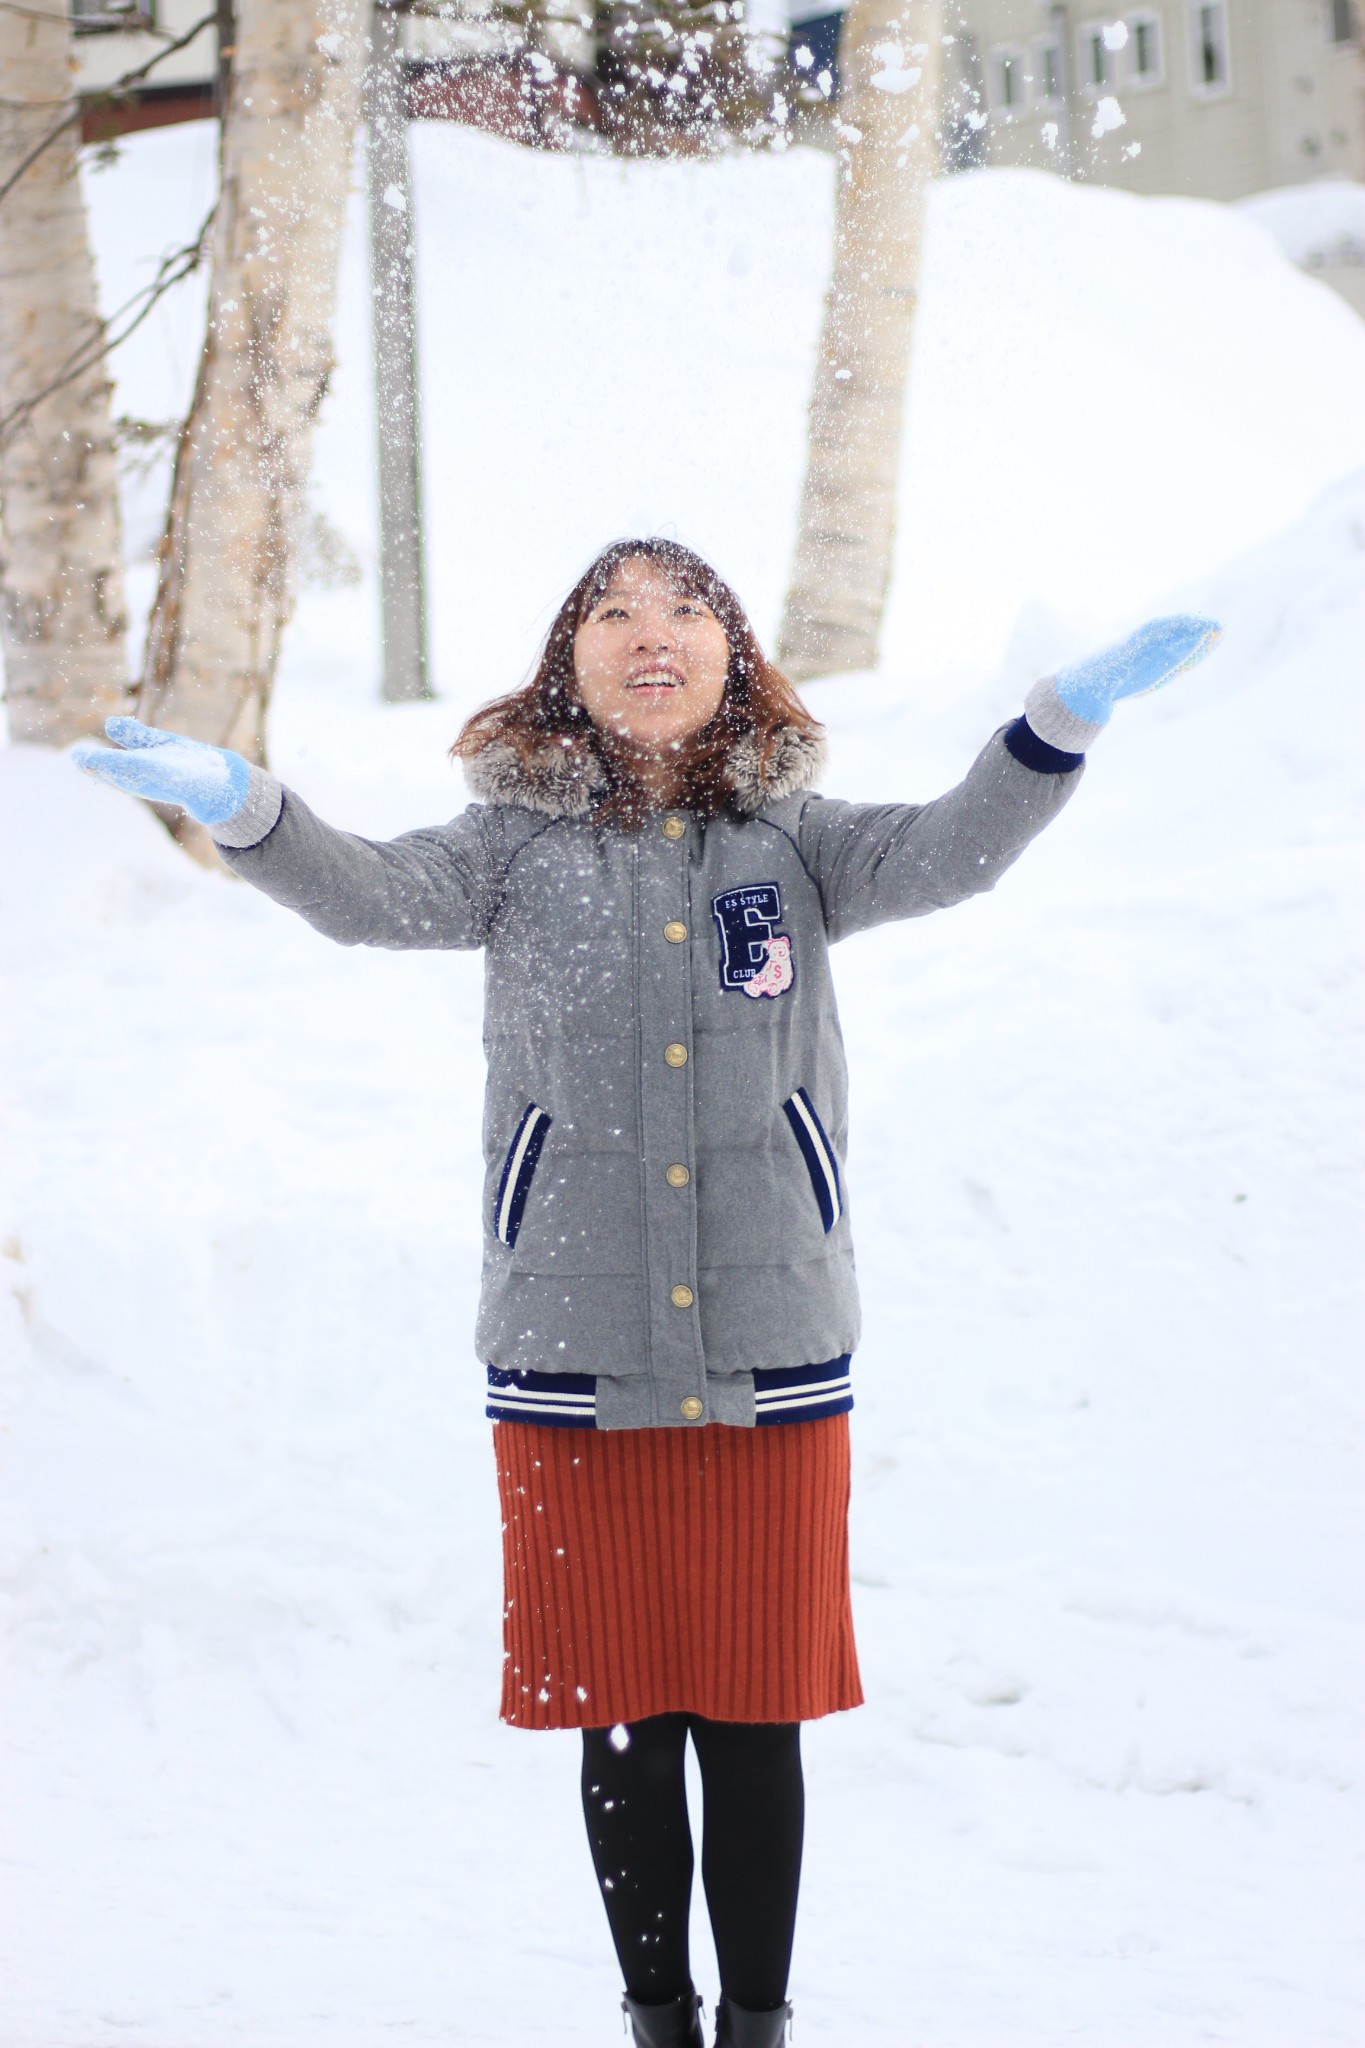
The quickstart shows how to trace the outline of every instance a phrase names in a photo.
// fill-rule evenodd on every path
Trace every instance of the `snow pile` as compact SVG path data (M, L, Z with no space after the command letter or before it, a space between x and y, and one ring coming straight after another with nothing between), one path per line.
M808 1875L794 1986L803 2038L987 2047L1354 2047L1365 2021L1346 1958L1360 1820L1358 1238L1360 647L1365 639L1365 423L1337 395L1362 383L1365 331L1234 212L987 174L939 192L910 428L892 653L882 674L811 691L834 736L831 788L853 796L924 796L954 777L1036 668L1159 605L1217 612L1230 628L1218 662L1116 717L1069 812L989 900L838 949L855 1118L849 1181L868 1314L857 1377L854 1587L870 1707L811 1729ZM0 753L8 1105L4 1186L6 1815L0 2038L36 2048L574 2043L611 2037L615 1975L576 1817L575 1742L498 1727L498 1524L472 1327L477 1260L479 962L342 952L240 886L192 868L146 815L46 754ZM442 751L464 704L512 680L562 583L604 534L666 522L722 559L771 629L791 535L829 192L819 159L632 167L538 159L442 130L421 137L419 183L438 668L452 700L393 712L374 705L369 587L305 593L275 724L279 765L336 822L387 833L463 801ZM335 403L319 448L318 506L364 555L371 546L362 265L350 252ZM111 290L193 210L191 136L142 137L101 187ZM191 364L169 327L128 363L120 410L174 412Z
M1365 386L1365 327L1292 265L1238 209L1068 185L1037 171L990 171L946 181L934 191L906 437L899 543L884 666L921 675L965 670L973 689L1022 630L1037 661L1051 662L1144 616L1179 583L1235 561L1305 513L1323 489L1365 462L1365 409L1346 398ZM415 134L430 580L436 686L461 709L520 679L557 597L600 542L626 531L669 530L713 557L743 592L762 633L773 636L791 555L808 394L828 260L832 166L818 153L635 165L540 155L434 123ZM306 591L288 669L369 702L374 668L372 425L367 403L369 290L358 206L343 286L338 369L317 451L317 502L368 572L360 587ZM213 157L207 128L146 134L89 184L107 297L125 297L143 283L159 250L192 238L209 200ZM156 421L176 416L196 368L193 305L164 309L120 358L118 409ZM138 489L129 542L146 551L158 535L164 493L159 474Z
M1325 180L1256 195L1241 202L1238 209L1270 233L1291 262L1311 270L1337 265L1365 266L1365 186L1348 180Z

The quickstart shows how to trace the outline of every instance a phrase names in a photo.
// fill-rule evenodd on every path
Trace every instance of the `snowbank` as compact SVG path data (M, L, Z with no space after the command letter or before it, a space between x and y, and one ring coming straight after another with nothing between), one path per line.
M1239 210L1269 232L1289 259L1302 267L1316 269L1339 263L1365 264L1365 186L1349 180L1324 180L1259 194L1240 202Z
M1348 1959L1360 1817L1358 1240L1360 660L1365 633L1365 422L1338 394L1360 388L1365 331L1234 212L1067 188L1014 172L963 180L939 193L909 442L892 653L882 674L812 691L834 734L831 786L854 796L926 795L957 774L1034 667L1160 603L1217 611L1230 627L1219 661L1117 718L1067 815L989 900L838 950L854 1085L851 1190L869 1328L857 1365L854 1585L869 1708L811 1730L808 1877L794 1988L803 2038L980 2048L1355 2047L1365 2020ZM33 2048L589 2043L611 2035L615 1976L577 1827L573 1741L498 1728L498 1526L472 1330L481 1071L477 962L336 950L242 887L190 867L148 817L43 753L0 752L0 934L8 978L3 1213L6 1805L0 2039ZM386 712L374 704L369 589L305 594L275 725L280 764L336 822L381 832L451 812L462 799L442 750L462 705L514 676L556 591L603 532L668 522L721 557L772 624L789 542L828 193L819 159L633 167L536 159L445 130L418 150L437 641L447 703ZM351 251L336 402L319 450L318 503L363 551L371 545L361 269ZM112 290L191 192L190 137L142 137L102 185ZM128 367L122 409L176 408L191 363L171 330Z
M983 171L935 188L905 446L904 488L885 666L919 676L961 670L970 690L1022 633L1044 663L1144 616L1175 585L1235 561L1303 515L1322 490L1365 462L1365 410L1347 396L1365 387L1365 323L1302 274L1239 209L1071 185L1034 171ZM816 152L657 165L539 156L473 132L433 123L417 129L416 162L434 663L438 686L460 710L520 678L557 596L600 542L626 530L672 530L715 558L743 590L762 632L773 634L790 559L808 394L828 258L832 165ZM367 569L360 588L306 593L287 666L368 702L375 664L367 281L358 204L343 285L338 371L317 450L317 499ZM115 167L88 180L107 296L117 300L145 282L155 255L192 237L210 197L209 124L140 136ZM194 372L194 306L169 307L120 357L118 408L151 419L175 417ZM129 539L145 551L159 532L161 481L151 476L134 496Z

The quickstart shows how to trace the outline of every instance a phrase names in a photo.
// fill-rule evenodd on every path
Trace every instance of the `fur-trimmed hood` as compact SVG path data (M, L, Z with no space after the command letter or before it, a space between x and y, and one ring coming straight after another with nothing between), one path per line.
M585 739L567 738L549 742L526 763L507 740L494 739L464 765L471 792L484 803L523 807L555 818L586 818L607 786L606 772L596 749ZM814 785L823 770L825 749L822 742L801 732L795 725L783 725L774 730L768 763L762 763L759 740L755 734L742 735L731 747L727 767L735 807L741 814L752 815L785 797Z

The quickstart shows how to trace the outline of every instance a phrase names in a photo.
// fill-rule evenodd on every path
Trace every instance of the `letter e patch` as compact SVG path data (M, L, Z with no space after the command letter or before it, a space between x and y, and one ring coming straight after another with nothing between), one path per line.
M794 964L791 937L778 929L782 916L780 889L776 883L761 883L728 889L713 897L712 909L720 940L720 983L723 990L737 990L754 999L779 997L794 985Z

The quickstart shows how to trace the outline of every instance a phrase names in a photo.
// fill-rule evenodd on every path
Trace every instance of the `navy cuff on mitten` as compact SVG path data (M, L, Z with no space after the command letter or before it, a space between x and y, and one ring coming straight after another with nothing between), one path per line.
M1006 748L1017 761L1036 772L1054 774L1073 772L1084 764L1085 754L1061 750L1040 737L1022 715L1004 730L1003 738Z

